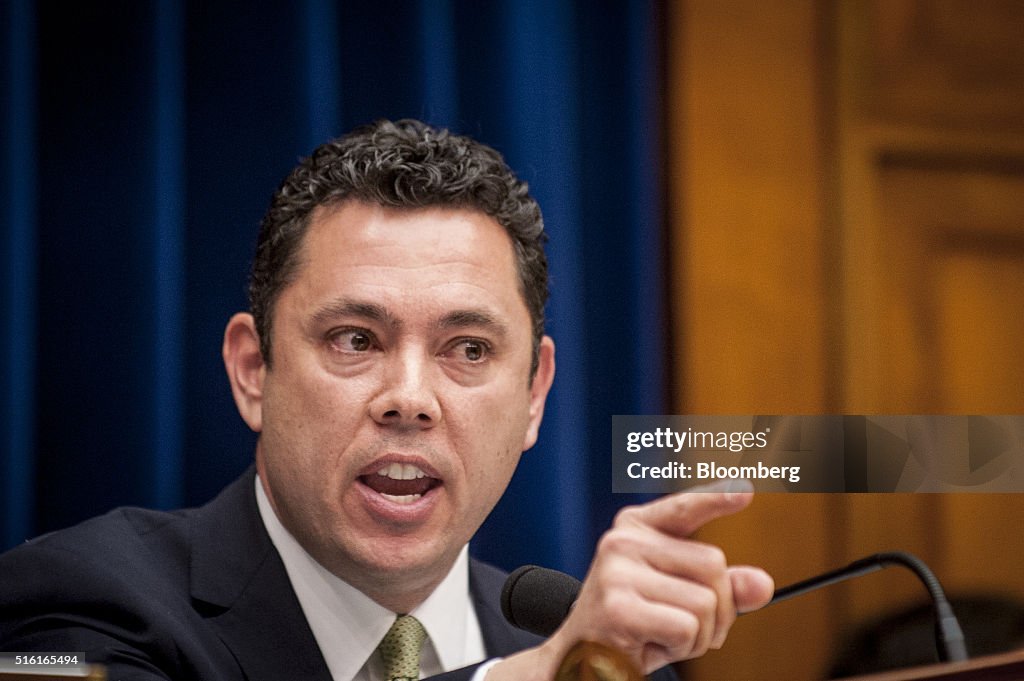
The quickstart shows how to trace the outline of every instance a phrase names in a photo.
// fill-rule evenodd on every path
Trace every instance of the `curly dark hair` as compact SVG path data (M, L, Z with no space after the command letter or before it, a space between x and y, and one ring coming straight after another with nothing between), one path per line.
M301 244L315 209L321 206L335 206L352 199L388 207L411 209L430 207L468 208L483 212L504 227L513 243L521 291L532 321L534 357L530 375L536 370L538 349L544 327L544 308L548 295L547 260L542 246L546 240L541 212L526 183L517 178L497 151L472 139L432 127L416 120L407 119L394 122L382 120L321 145L295 168L278 188L262 221L249 284L249 299L264 361L271 366L273 307L281 292L296 276Z

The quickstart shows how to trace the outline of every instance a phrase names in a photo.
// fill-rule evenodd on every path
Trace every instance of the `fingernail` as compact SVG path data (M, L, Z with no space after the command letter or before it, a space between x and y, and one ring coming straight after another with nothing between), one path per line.
M744 479L725 479L690 487L687 491L691 492L708 493L748 493L754 490L752 483L748 480Z
M727 481L724 487L724 491L731 493L749 493L754 491L753 485L749 480L743 479L732 479Z

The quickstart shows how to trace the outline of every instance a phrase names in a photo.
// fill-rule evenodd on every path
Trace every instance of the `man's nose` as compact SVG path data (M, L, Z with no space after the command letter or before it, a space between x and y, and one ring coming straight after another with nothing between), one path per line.
M394 355L388 362L385 370L381 389L370 405L371 417L381 425L400 426L415 428L429 428L440 422L441 410L432 382L431 362L420 352L411 349L402 353Z

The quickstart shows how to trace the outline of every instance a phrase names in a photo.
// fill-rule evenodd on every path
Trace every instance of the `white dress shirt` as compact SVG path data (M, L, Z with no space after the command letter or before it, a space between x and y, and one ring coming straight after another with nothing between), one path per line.
M334 681L383 681L383 665L376 649L397 615L331 573L307 553L277 518L257 476L255 483L258 509L271 540L280 555L295 593ZM477 663L485 659L486 654L478 620L470 598L468 570L468 546L464 546L449 573L426 601L410 613L422 623L428 634L421 658L421 675L425 677ZM474 674L474 681L482 680L490 663Z

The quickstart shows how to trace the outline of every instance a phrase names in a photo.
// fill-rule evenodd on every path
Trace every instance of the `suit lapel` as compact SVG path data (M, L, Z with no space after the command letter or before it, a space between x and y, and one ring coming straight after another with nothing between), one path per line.
M192 522L191 592L198 610L204 615L243 669L245 677L253 681L274 681L299 678L315 681L332 681L329 672L292 589L282 562L260 520L254 492L254 469L250 470L209 504L195 513Z
M507 656L533 646L539 645L544 639L516 628L507 622L500 610L500 596L506 575L495 568L472 558L470 564L470 589L486 650L489 657Z

